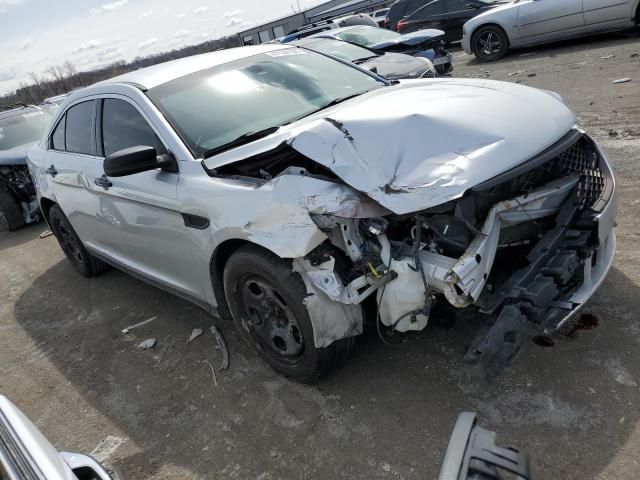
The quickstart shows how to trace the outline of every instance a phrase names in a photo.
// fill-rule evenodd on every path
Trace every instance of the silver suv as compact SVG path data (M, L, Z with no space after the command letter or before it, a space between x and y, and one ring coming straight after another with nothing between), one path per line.
M191 301L214 314L232 319L259 356L287 377L308 383L329 372L347 356L367 320L382 333L415 331L425 329L436 301L481 312L493 321L492 331L477 338L466 357L501 365L512 359L533 335L550 335L584 304L604 279L615 253L615 184L611 168L597 144L577 126L575 117L557 94L514 84L483 80L434 79L390 82L357 66L302 48L274 44L228 50L187 58L130 73L71 94L41 144L29 152L30 166L38 191L41 208L67 257L82 275L94 276L111 264Z

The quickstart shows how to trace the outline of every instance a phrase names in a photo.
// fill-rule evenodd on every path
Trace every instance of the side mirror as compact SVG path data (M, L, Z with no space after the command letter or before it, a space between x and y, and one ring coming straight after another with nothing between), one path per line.
M115 152L104 159L104 168L105 174L109 177L119 177L131 175L160 168L166 171L173 172L177 172L178 170L176 161L170 153L158 155L155 147L145 146L135 146Z

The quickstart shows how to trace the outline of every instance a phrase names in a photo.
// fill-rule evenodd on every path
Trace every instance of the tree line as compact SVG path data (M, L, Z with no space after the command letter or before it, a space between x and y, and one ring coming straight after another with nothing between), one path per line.
M21 82L18 89L14 92L0 97L0 107L18 103L31 104L38 104L47 98L67 93L73 90L132 71L172 60L199 54L240 46L238 36L234 35L178 49L145 57L138 57L130 62L119 61L102 68L90 71L78 72L73 63L67 61L60 65L50 66L42 75L35 72L29 73L29 81Z

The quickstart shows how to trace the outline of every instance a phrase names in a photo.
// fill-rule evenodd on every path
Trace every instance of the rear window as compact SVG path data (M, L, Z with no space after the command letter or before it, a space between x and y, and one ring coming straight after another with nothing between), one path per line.
M27 110L21 113L0 119L0 150L6 150L25 145L27 145L40 140L47 129L51 121L52 115L49 110Z

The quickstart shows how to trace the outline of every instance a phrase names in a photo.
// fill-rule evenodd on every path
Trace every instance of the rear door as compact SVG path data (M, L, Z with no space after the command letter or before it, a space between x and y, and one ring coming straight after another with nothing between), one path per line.
M518 24L520 35L524 43L553 40L572 36L578 31L584 29L583 0L537 0L525 2L518 7Z
M94 226L97 203L95 192L97 187L94 182L100 161L96 152L96 138L95 119L97 100L84 100L76 103L69 107L56 126L49 140L48 150L45 154L46 172L50 177L53 192L57 202L84 243L91 242L95 234Z
M108 181L105 187L99 190L97 222L95 227L99 237L94 248L108 256L121 266L167 286L176 293L199 298L203 297L203 289L194 267L191 243L177 196L178 173L164 171L159 169L121 177L105 177L102 161L97 175ZM98 110L98 149L104 157L121 150L135 146L153 146L160 155L168 151L149 118L141 107L128 97L113 95L103 99Z
M447 6L445 0L433 0L407 17L407 28L400 33L407 33L423 29L432 28L442 29L447 33L446 37L447 41L450 41L450 35L446 28L448 17Z
M462 27L469 19L483 11L478 8L474 8L473 3L468 0L446 0L446 9L447 13L443 23L444 29L447 33L447 41L456 41L462 39Z
M583 0L584 15L585 24L589 30L595 29L606 28L610 26L627 22L631 23L631 2L628 0Z

